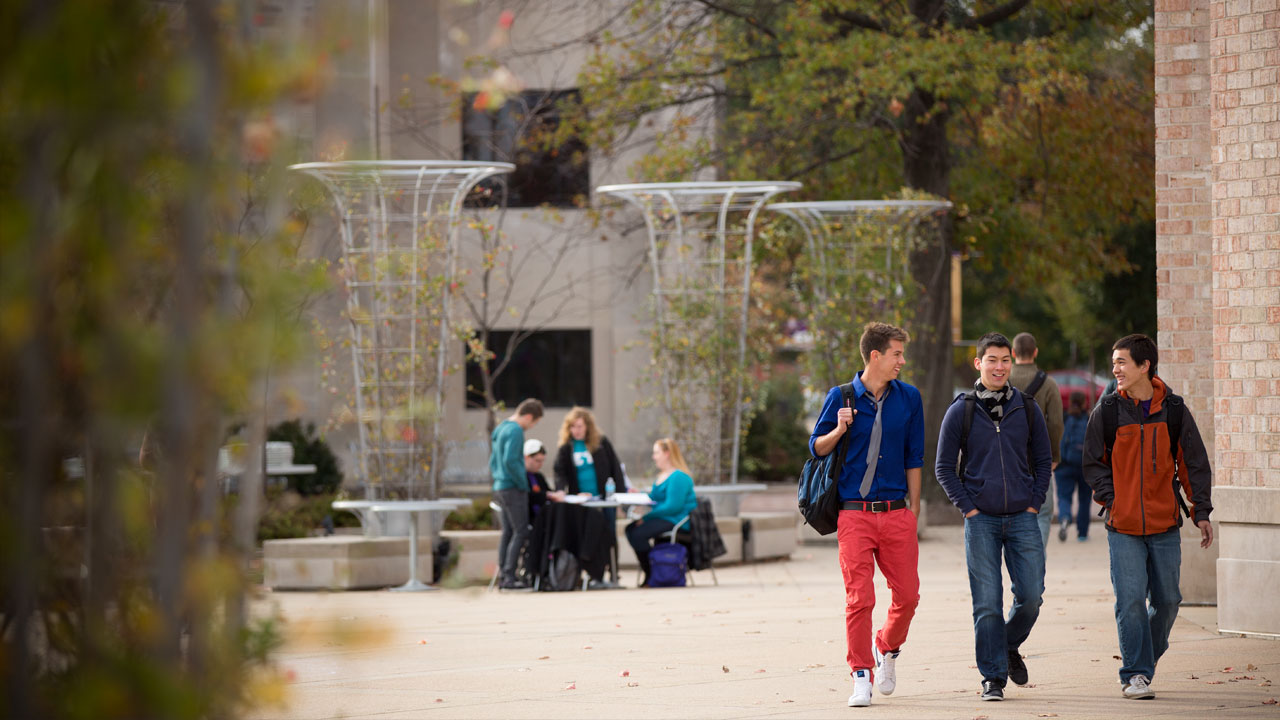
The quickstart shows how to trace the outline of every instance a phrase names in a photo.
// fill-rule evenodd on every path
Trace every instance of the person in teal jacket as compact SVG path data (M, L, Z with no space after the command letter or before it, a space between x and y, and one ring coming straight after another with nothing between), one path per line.
M529 533L529 512L530 488L524 461L524 432L532 428L543 416L543 407L540 401L526 398L518 407L514 414L497 425L492 434L489 462L494 501L502 508L502 531L499 546L500 587L504 589L524 589L530 586L516 576L516 569Z
M659 471L659 475L649 495L654 504L643 518L628 525L625 531L628 540L634 551L643 573L641 587L648 586L650 572L649 555L652 539L669 532L697 506L692 479L688 472L688 467L675 441L669 437L655 441L652 457Z

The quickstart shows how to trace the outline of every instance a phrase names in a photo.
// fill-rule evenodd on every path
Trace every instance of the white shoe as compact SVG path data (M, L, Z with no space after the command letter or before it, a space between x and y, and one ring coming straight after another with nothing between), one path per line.
M1130 699L1151 699L1155 697L1155 693L1150 689L1148 679L1142 675L1135 675L1131 677L1129 682L1123 686L1123 696Z
M880 693L887 696L892 694L896 687L896 671L895 664L900 652L881 653L873 639L873 648L876 665L875 672L875 680Z
M872 685L870 675L868 670L859 670L853 675L854 683L854 691L848 700L848 707L866 707L871 705Z

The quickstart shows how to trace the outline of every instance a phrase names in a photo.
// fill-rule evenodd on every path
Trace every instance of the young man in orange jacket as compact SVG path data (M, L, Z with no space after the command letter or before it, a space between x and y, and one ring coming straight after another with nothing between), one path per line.
M1130 334L1113 345L1112 369L1117 381L1117 393L1105 396L1092 412L1085 433L1083 472L1106 519L1117 627L1123 663L1119 673L1124 698L1149 699L1155 696L1150 686L1156 663L1168 647L1168 638L1181 601L1179 586L1182 512L1186 512L1201 530L1201 548L1208 548L1214 539L1210 522L1212 477L1207 453L1191 413L1156 374L1158 355L1155 343L1146 335ZM1190 508L1184 508L1183 495L1190 500Z

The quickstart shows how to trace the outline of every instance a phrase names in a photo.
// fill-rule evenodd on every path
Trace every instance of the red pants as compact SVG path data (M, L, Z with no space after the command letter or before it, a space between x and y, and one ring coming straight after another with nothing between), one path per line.
M905 642L919 599L917 520L908 507L884 513L874 513L856 510L840 510L837 532L841 568L846 592L847 659L851 670L874 669L875 663L870 644L873 612L875 601L873 574L877 562L892 594L892 600L885 624L876 635L875 641L881 652L896 650Z

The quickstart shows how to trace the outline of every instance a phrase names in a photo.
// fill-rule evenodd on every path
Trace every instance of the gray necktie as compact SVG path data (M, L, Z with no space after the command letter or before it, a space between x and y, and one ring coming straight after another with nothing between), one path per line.
M876 414L870 434L866 459L867 465L860 488L860 496L865 499L872 485L877 467L882 435L882 407L887 394L887 387L880 400L871 399L876 409Z

